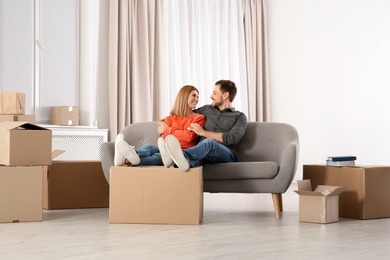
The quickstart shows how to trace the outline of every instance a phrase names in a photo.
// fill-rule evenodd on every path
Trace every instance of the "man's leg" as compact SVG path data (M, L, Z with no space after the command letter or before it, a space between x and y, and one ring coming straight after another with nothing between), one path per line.
M221 144L210 138L208 138L198 143L196 146L193 146L182 151L184 155L189 161L190 166L193 167L204 164L205 162L214 163L220 163L233 162L235 161L235 157L231 150L227 147L225 145Z
M231 162L235 161L235 157L233 153L225 146L217 142L210 138L208 138L200 142L195 146L186 149L182 151L179 144L178 140L173 136L168 136L166 140L166 147L173 160L178 167L183 170L188 170L189 167L195 167L204 164L205 160L211 163L216 163Z

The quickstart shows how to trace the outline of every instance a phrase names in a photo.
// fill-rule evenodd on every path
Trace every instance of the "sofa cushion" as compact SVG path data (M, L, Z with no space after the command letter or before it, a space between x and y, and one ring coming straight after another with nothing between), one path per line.
M257 179L271 179L277 175L278 171L278 165L274 162L233 162L231 163L227 163L207 164L203 165L203 179L208 180L224 180Z

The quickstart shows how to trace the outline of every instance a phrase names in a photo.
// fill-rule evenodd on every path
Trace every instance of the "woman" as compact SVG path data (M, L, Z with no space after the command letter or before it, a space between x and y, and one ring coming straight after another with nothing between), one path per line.
M161 157L160 150L165 149L165 138L169 135L174 135L179 141L182 149L191 147L197 144L198 140L196 133L189 129L190 124L197 123L204 126L205 122L205 118L204 115L198 114L193 111L198 103L199 99L199 92L194 86L186 85L180 89L176 97L174 105L169 116L159 122L157 130L161 137L158 140L158 148L150 144L146 144L138 148L130 145L125 141L123 139L123 134L118 135L115 142L115 154L114 163L116 166L123 165L164 165L169 168L173 163L173 162L167 152L161 153L168 156Z

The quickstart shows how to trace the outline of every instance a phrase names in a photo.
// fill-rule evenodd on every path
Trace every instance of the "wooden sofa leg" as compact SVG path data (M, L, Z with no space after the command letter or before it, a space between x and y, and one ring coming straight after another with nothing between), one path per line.
M278 220L280 217L281 213L283 210L282 194L280 193L272 193L272 195L276 217Z

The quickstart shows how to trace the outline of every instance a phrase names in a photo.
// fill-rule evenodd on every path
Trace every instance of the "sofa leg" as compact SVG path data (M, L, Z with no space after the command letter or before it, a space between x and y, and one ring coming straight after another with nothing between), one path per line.
M281 213L283 210L282 194L280 193L272 193L272 195L276 217L278 220L280 217Z

